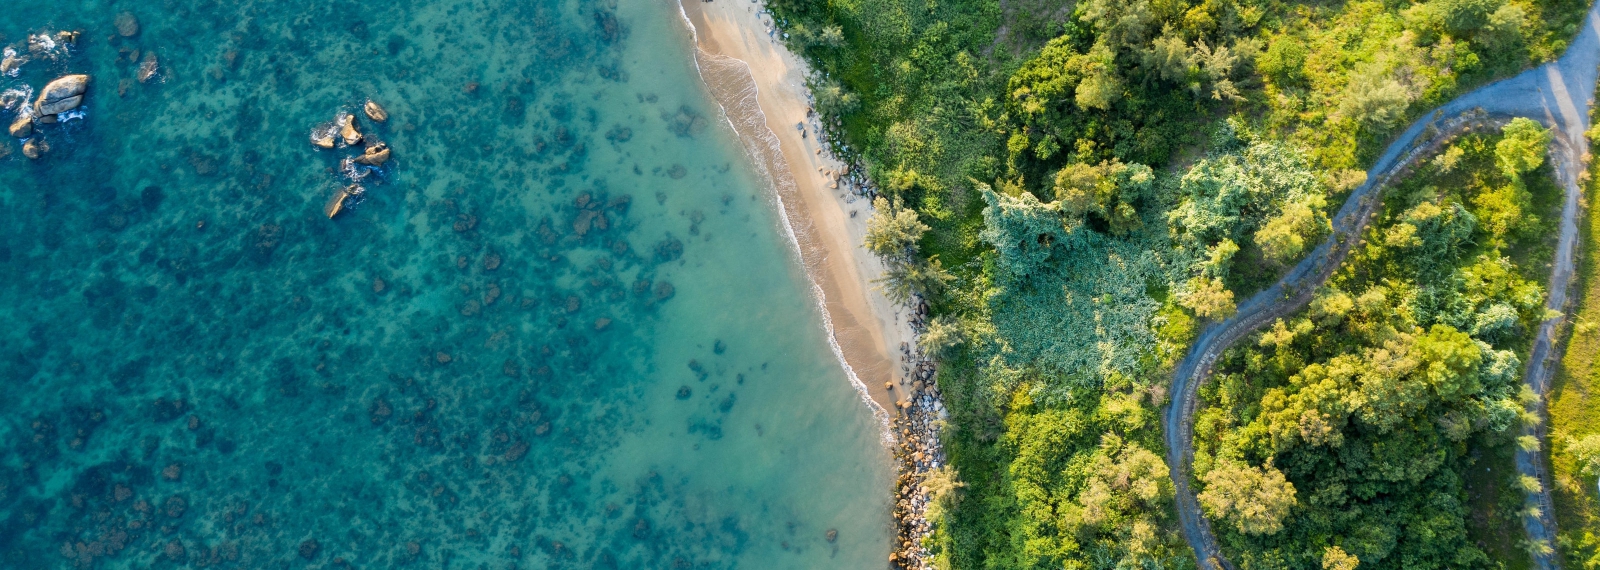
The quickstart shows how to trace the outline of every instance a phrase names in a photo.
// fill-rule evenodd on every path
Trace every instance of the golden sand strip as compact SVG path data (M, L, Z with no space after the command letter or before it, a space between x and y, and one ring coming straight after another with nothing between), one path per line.
M681 0L680 5L696 41L696 61L702 77L759 169L773 183L782 213L822 308L831 344L854 383L885 425L902 393L885 387L903 376L900 356L902 344L912 339L909 325L897 315L897 307L870 283L884 272L881 262L861 245L870 209L865 199L849 198L830 175L844 167L821 151L818 139L795 126L805 122L810 109L804 79L805 65L765 33L753 2Z

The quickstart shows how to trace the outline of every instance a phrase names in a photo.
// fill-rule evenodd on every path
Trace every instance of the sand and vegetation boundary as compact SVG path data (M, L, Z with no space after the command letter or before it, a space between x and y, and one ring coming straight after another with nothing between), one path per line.
M926 330L928 307L920 294L892 277L920 269L906 239L929 229L912 218L904 224L893 223L892 213L903 210L870 200L878 194L855 163L836 159L840 144L827 138L837 130L823 128L812 105L807 66L785 49L757 3L681 1L680 5L696 40L696 62L707 85L749 153L755 166L773 185L785 227L796 246L821 307L829 341L851 379L885 423L884 441L891 447L898 472L892 506L896 533L887 562L909 568L927 567L929 554L922 541L933 530L927 510L932 504L930 489L951 484L938 437L945 411L933 379L934 365L917 345L916 334Z

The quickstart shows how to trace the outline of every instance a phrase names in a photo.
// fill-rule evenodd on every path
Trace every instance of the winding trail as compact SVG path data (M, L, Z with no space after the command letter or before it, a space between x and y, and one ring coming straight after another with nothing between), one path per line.
M1584 136L1600 63L1600 0L1595 0L1586 16L1582 29L1559 60L1477 89L1443 105L1411 125L1387 148L1368 173L1368 181L1354 191L1333 218L1333 234L1275 284L1241 303L1235 316L1205 328L1175 371L1171 402L1164 416L1168 467L1176 489L1176 505L1182 529L1203 570L1235 567L1223 557L1208 519L1201 513L1191 482L1194 419L1199 386L1206 381L1221 351L1251 332L1308 304L1314 292L1340 265L1380 205L1381 189L1407 172L1416 159L1427 157L1442 143L1465 130L1482 128L1516 116L1535 119L1555 130L1550 152L1557 180L1565 190L1557 247L1548 290L1547 308L1564 312L1573 274L1581 175L1589 148ZM1522 517L1529 542L1549 547L1532 551L1536 569L1560 569L1559 555L1554 552L1556 530L1544 458L1539 451L1527 452L1519 448L1514 458L1519 474L1538 478L1543 490L1526 496L1526 505L1537 507L1538 515ZM1523 380L1541 399L1532 407L1542 420L1545 416L1544 396L1549 386L1554 340L1563 316L1541 322ZM1543 421L1522 431L1545 441Z

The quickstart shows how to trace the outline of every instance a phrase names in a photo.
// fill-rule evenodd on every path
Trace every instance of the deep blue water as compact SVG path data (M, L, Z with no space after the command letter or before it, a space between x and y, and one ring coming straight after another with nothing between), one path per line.
M622 2L54 2L9 0L0 11L0 41L26 55L29 33L81 30L75 46L35 54L16 76L0 77L0 90L36 90L61 73L92 75L82 118L39 128L51 151L31 161L6 137L0 167L0 562L4 568L861 568L880 567L888 551L891 471L878 426L827 348L816 309L770 200L694 73L685 30L670 2ZM388 142L395 158L363 181L366 200L332 221L322 207L346 181L338 163L360 149L315 150L310 131L370 98L388 108L387 123L358 119L370 139ZM115 19L124 10L138 17L138 34L119 36ZM147 82L137 81L139 63L154 52L159 72Z

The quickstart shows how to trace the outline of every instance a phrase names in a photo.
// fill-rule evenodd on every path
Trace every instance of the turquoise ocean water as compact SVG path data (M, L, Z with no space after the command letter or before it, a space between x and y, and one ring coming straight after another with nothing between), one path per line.
M878 426L827 348L814 303L770 199L695 76L684 26L670 2L167 1L107 3L10 0L0 10L0 41L25 53L31 32L82 30L74 48L37 54L16 76L0 77L0 91L32 87L68 72L93 75L83 118L41 128L51 150L39 161L23 158L18 140L6 138L0 178L0 568L872 568L888 556L891 471ZM338 161L356 151L313 149L310 130L371 98L388 108L389 121L360 126L392 147L394 160L366 179L366 200L331 222L322 207L344 183ZM140 20L136 36L117 35L117 14L127 10ZM137 68L153 52L159 73L141 84Z

